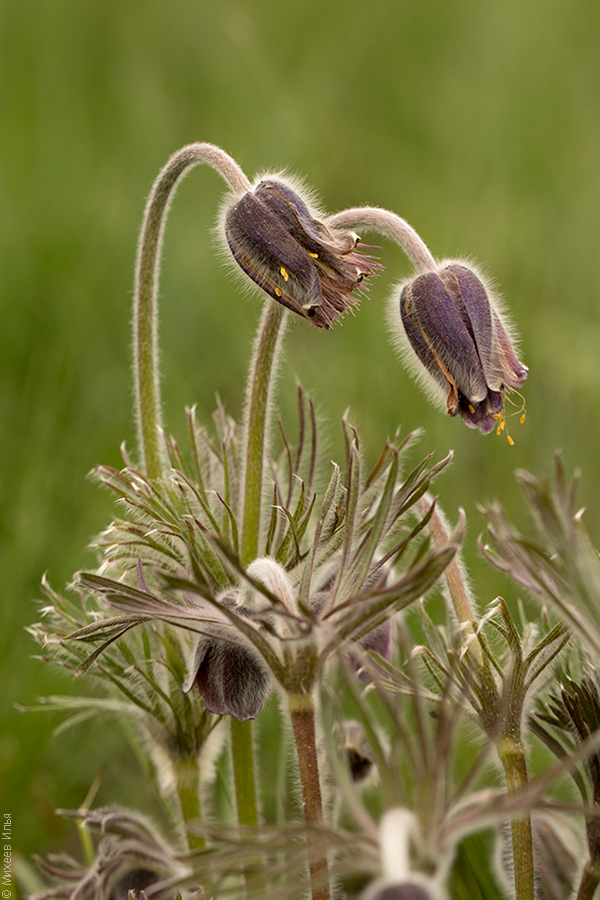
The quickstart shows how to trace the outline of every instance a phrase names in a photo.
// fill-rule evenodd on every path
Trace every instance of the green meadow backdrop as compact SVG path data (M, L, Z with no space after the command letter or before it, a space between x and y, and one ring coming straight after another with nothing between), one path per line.
M551 472L554 451L561 447L567 470L582 469L580 496L589 530L600 543L600 264L600 5L594 0L303 0L299 4L263 0L3 0L0 4L0 523L1 659L0 812L13 815L15 847L23 856L76 846L73 827L54 815L54 809L82 804L93 778L102 775L96 803L139 804L151 813L156 800L145 796L143 773L116 724L107 720L51 738L57 717L17 712L44 693L77 691L78 683L33 659L36 649L24 628L39 615L34 603L44 571L59 590L77 569L94 565L87 543L112 517L112 499L85 479L96 464L120 465L120 442L135 452L130 379L130 306L136 238L146 197L156 174L173 151L194 140L221 144L252 177L257 171L286 169L307 178L329 211L361 203L391 207L415 226L437 257L467 255L483 265L499 286L521 331L523 356L529 367L526 423L511 425L514 448L503 437L483 436L431 407L398 362L388 339L384 314L389 288L411 270L398 248L380 241L385 268L356 315L332 333L318 333L299 320L289 330L278 392L283 416L291 424L298 380L311 392L327 430L326 455L341 457L341 418L347 409L361 434L365 459L373 462L388 434L425 429L413 458L455 450L454 462L436 484L441 502L452 521L464 506L469 524L464 552L482 605L502 594L517 600L517 590L479 558L476 543L484 523L477 506L499 497L521 523L527 519L513 471ZM209 418L217 391L228 412L238 416L252 337L261 303L244 295L222 260L213 230L223 188L215 172L199 168L186 180L176 199L167 233L161 296L163 386L168 429L186 444L185 406L196 403L201 417Z

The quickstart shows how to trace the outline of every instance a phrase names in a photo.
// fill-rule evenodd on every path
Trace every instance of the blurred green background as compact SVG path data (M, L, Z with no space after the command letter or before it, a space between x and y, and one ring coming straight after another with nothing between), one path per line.
M526 386L527 422L512 428L515 444L474 432L430 407L399 364L388 342L383 312L390 286L410 270L399 249L382 241L384 271L356 316L333 333L317 333L298 320L289 331L279 393L284 416L292 417L296 376L311 391L328 426L330 455L340 457L340 418L348 405L361 432L366 460L373 460L389 433L423 427L422 453L455 451L455 461L437 485L443 504L452 520L461 504L469 517L466 553L482 603L516 591L477 557L476 538L483 525L476 504L499 497L519 520L525 515L512 472L518 467L549 473L555 448L562 448L568 471L581 466L586 520L596 540L600 532L598 445L600 433L600 314L597 251L600 217L600 5L594 0L400 0L275 2L271 0L117 0L3 0L0 4L0 531L2 604L0 773L4 792L0 810L14 816L14 847L25 854L58 849L73 833L52 811L81 804L95 775L104 773L97 802L135 803L144 783L118 728L105 724L50 739L56 718L14 712L40 695L77 687L31 658L36 649L23 628L37 617L34 599L44 570L59 590L77 568L93 564L85 545L112 515L111 499L84 480L96 463L119 465L121 440L133 449L130 378L130 306L135 245L144 203L154 177L172 152L189 141L208 140L223 146L249 173L286 168L307 178L330 211L360 203L388 206L413 223L437 257L467 255L482 263L501 287L520 329L530 377ZM243 297L219 257L212 231L223 188L218 175L202 168L191 175L176 198L167 235L161 301L164 396L168 428L185 443L184 405L197 403L201 417L209 417L217 390L229 412L237 416L259 303Z

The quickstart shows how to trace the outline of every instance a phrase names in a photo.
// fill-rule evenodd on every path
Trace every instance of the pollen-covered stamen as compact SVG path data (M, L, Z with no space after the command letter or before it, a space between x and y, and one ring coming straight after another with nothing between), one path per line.
M525 399L521 393L515 390L505 396L505 403L500 413L494 414L493 418L497 420L496 435L498 436L505 432L510 447L514 445L514 441L508 431L506 425L507 419L519 415L519 420L520 424L524 423L526 418L525 403ZM512 404L515 408L513 412L506 414L506 401ZM521 400L520 404L515 403L511 396L514 392Z

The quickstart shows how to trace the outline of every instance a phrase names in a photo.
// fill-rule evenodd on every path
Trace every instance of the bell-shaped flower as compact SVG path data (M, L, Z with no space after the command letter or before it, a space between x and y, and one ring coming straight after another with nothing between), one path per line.
M354 292L359 288L365 276L373 275L379 267L369 256L357 250L359 238L351 231L326 227L298 193L283 181L267 178L225 210L223 222L226 239L234 258L244 272L268 294L294 312L309 319L316 327L328 328L357 302Z
M219 715L229 715L239 720L255 719L271 691L271 680L262 658L254 648L243 642L242 635L236 634L234 630L221 628L200 638L197 643L192 663L182 689L187 694L196 684L203 699L206 710ZM220 601L223 607L232 610L240 617L253 619L253 610L237 602L237 592L229 593Z
M407 360L417 375L422 376L434 395L445 399L448 414L454 416L458 414L469 427L480 429L484 433L504 428L506 395L509 390L521 388L527 378L528 370L517 358L509 330L481 278L464 264L450 261L442 264L438 270L421 274L401 286L399 301L401 319L406 340L400 339L408 349Z

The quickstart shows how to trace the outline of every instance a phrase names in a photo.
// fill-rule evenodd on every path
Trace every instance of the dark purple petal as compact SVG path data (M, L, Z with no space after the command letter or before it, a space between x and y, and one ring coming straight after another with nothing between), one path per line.
M197 684L204 701L207 711L221 715L229 715L240 720L252 719L257 716L270 692L270 678L254 652L247 648L223 639L203 636L198 642L191 671L182 688L186 692L192 689L193 685Z
M459 394L459 403L458 414L466 424L470 427L478 429L485 433L491 432L498 424L496 416L502 413L504 405L504 396L499 392L490 390L486 398L482 401L476 404L470 403L467 398Z
M462 265L452 264L439 272L447 289L455 301L459 310L464 310L468 318L466 322L473 336L481 361L488 386L496 391L506 387L521 388L527 377L527 368L522 365L517 358L508 335L497 313L491 306L486 288L474 272Z
M225 234L233 256L249 277L271 296L295 312L304 316L316 307L322 305L323 301L318 273L310 256L288 232L274 213L251 193L246 193L228 212L225 221Z
M448 411L454 415L458 410L458 390L474 405L486 397L488 390L480 359L472 335L466 325L451 295L447 292L440 276L434 273L427 273L417 278L402 291L401 306L403 321L408 320L414 332L420 334L446 380L449 388Z
M494 345L494 352L492 356L492 365L502 373L502 381L504 385L514 388L521 388L528 377L528 369L517 358L510 339L498 315L494 310L493 317L495 338Z
M478 277L468 268L458 265L451 265L439 271L440 276L447 291L451 296L462 319L470 334L477 349L484 371L489 360L493 336L492 327L492 313L486 289Z
M402 291L400 305L402 323L410 344L419 360L430 375L443 390L447 391L449 387L448 379L441 368L422 332L417 318L409 302L411 289L411 285L407 285Z

